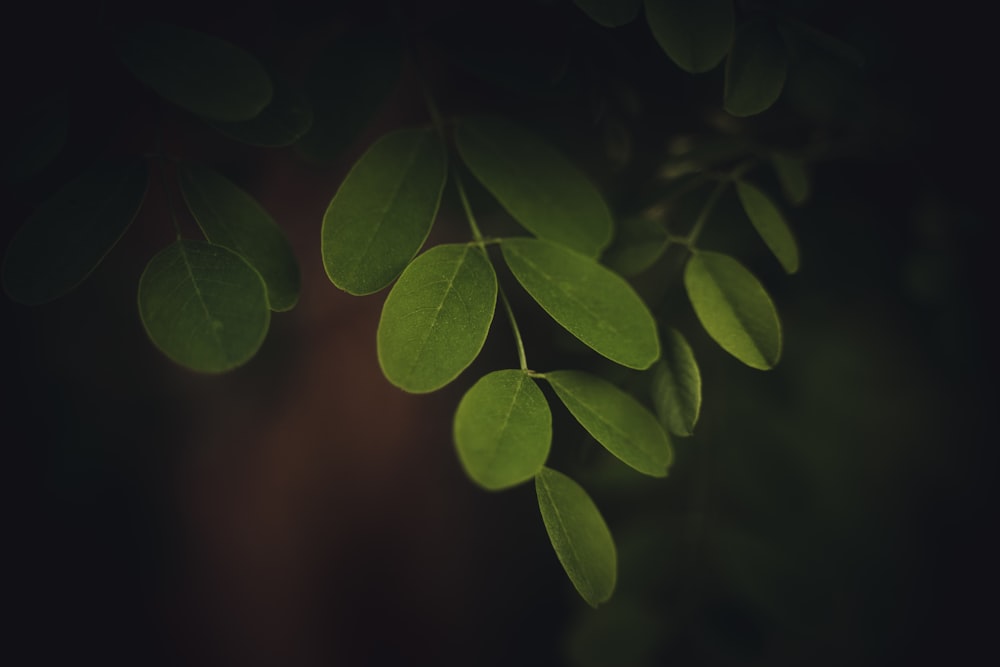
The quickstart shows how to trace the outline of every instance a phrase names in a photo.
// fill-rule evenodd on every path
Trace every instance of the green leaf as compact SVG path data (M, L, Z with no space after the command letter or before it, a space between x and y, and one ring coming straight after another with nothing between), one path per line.
M158 348L172 360L193 370L210 373L224 372L243 364L255 354L264 341L270 320L266 289L259 273L239 255L224 247L201 241L178 240L150 259L140 279L138 297L140 316L149 337Z
M603 262L608 266L623 276L634 276L649 268L661 257L666 250L668 243L667 232L659 221L643 217L632 217L621 220L614 241L603 257Z
M537 498L542 519L556 555L574 586L585 601L594 607L610 599L615 587L617 572L617 555L613 539L607 525L596 506L583 488L567 476L549 468L543 468L535 478Z
M48 302L69 292L88 277L127 230L142 203L148 187L148 173L143 163L122 164L101 162L79 176L38 207L18 231L7 248L3 269L3 283L5 291L16 302L32 305Z
M653 369L652 398L655 410L663 426L671 433L682 436L692 435L699 416L702 398L700 372L692 351L688 343L681 333L675 329L667 327L663 337L663 356Z
M300 289L300 273L298 264L289 242L283 231L255 199L223 176L204 166L188 163L177 167L182 194L192 214L208 240L212 243L223 246L237 253L259 272L265 283L271 310L288 311L297 303Z
M121 34L117 49L119 57L132 74L164 99L184 109L211 120L229 122L246 120L256 116L271 102L272 86L268 73L255 58L242 49L224 40L196 31L160 23L144 23Z
M455 142L461 157L472 173L515 219L534 235L595 257L609 244L613 232L613 223L609 210L600 193L583 172L553 148L531 133L504 119L495 117L462 118L456 129Z
M645 0L646 18L656 40L668 56L682 69L690 73L705 73L717 66L729 51L733 38L735 20L733 0Z
M436 246L419 256L406 268L390 292L384 304L377 332L378 358L384 374L394 385L413 393L431 392L444 386L457 377L478 355L483 345L493 318L498 290L495 272L480 248L470 245L449 244Z
M724 349L746 365L763 370L771 369L780 359L782 340L780 323L773 302L757 279L735 259L720 253L698 251L690 258L685 268L684 279L686 290L695 312L708 334Z
M454 418L454 436L460 461L470 477L486 489L497 490L517 485L532 478L540 471L548 455L552 438L551 413L543 393L527 374L519 370L499 370L486 375L470 388L460 402Z
M645 369L654 363L661 353L654 319L643 301L623 278L593 260L570 249L546 241L527 238L512 238L502 241L503 255L514 276L539 305L561 325L585 344L611 360L630 368Z
M726 63L724 94L724 107L731 115L743 117L761 113L773 105L781 94L788 71L788 56L782 36L767 20L753 20L744 24L736 31L732 48Z
M667 470L673 459L673 451L667 434L653 415L633 397L616 386L594 375L579 371L552 371L544 375L562 401L581 425L612 454L637 471L656 477L666 476Z
M776 206L765 194L755 187L740 180L736 185L739 198L747 215L760 235L787 273L795 273L799 267L799 253L796 241L781 213Z
M603 26L611 28L623 26L630 22L637 16L642 0L574 0L575 4L594 21Z
M800 159L772 153L771 162L783 191L789 202L794 205L800 205L808 199L810 192L810 184L804 161Z
M426 239L437 213L447 175L445 150L437 133L430 129L402 129L384 136L365 153L346 177L325 213L322 229L322 251L324 266L331 281L340 288L354 295L370 294L382 289L398 276L417 253Z
M256 116L248 120L235 122L212 122L213 126L224 134L236 140L250 145L262 147L284 147L295 143L309 130L313 122L313 112L305 97L298 91L283 77L271 74L273 86L273 95L269 104Z

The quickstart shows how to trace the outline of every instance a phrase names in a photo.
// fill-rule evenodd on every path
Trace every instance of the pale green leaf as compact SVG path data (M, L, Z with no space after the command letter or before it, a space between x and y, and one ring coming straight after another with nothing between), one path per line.
M708 334L725 350L748 366L763 370L771 369L780 359L782 343L781 328L774 304L756 277L734 259L721 253L698 251L690 258L685 268L684 279L686 290L695 312Z
M613 538L607 525L596 506L584 489L566 475L549 468L542 468L535 480L537 498L542 519L556 555L577 591L586 602L594 607L610 599L615 587L617 575L617 556Z
M654 37L667 55L682 69L691 73L707 72L719 64L731 47L735 22L733 0L645 0L646 17Z
M654 408L663 426L671 433L682 436L692 435L699 416L702 397L700 372L691 348L681 333L675 329L669 327L664 330L663 343L663 355L652 370L652 387L651 391Z
M655 321L643 301L623 278L590 258L554 243L530 238L513 238L502 241L503 255L514 276L539 305L561 325L585 344L611 360L631 368L646 369L659 357L660 350Z
M334 284L351 294L360 295L376 292L391 283L414 257L426 239L437 213L447 176L446 156L439 135L431 129L402 129L384 136L371 147L354 166L342 183L325 214L322 229L322 256L327 275Z
M256 116L248 120L233 122L212 122L212 125L224 134L236 140L250 145L262 147L279 147L288 146L299 140L310 128L313 122L313 112L305 97L282 76L277 76L272 73L273 95L269 104Z
M260 273L266 285L271 309L277 311L289 310L297 303L300 287L300 271L289 241L280 227L254 198L223 176L204 166L189 163L178 166L178 174L182 194L194 218L209 241L226 247L240 255Z
M575 4L594 21L602 26L611 28L625 25L633 20L637 15L643 0L574 0Z
M485 341L494 313L498 289L495 272L481 250L474 245L438 245L416 258L404 271L386 299L378 326L377 341L379 362L385 375L394 385L413 393L431 392L444 386L457 377L478 355Z
M799 267L799 253L797 244L788 225L777 206L761 190L741 180L737 185L737 192L745 212L760 235L787 273L795 273Z
M521 370L499 370L486 375L470 388L459 404L454 419L454 437L460 461L470 477L486 489L497 490L517 485L532 478L540 471L548 455L552 438L551 415L547 401L533 379Z
M589 373L568 370L548 372L544 376L562 401L584 429L615 456L631 467L645 474L658 477L665 476L673 458L672 447L668 435L652 413L630 395L609 382Z
M33 305L45 303L65 294L80 284L94 270L127 230L142 204L148 185L148 174L144 164L102 162L87 170L38 207L13 237L6 251L3 268L3 286L8 295L16 302Z
M270 316L265 285L258 272L236 253L222 246L194 240L178 240L150 259L140 279L138 293L139 312L146 331L153 343L173 361L196 371L218 373L232 369L250 360L262 344L269 326Z
M607 206L601 194L583 172L556 150L531 133L504 119L495 117L474 117L461 120L455 132L456 145L464 162L475 176L519 223L534 235L595 257L608 245L613 233L613 222Z
M808 199L810 192L810 184L804 161L800 159L779 154L772 154L771 162L783 191L789 202L794 205L800 205Z
M724 107L731 115L743 117L761 113L773 105L781 94L788 71L788 55L782 36L767 20L753 20L744 24L736 31L732 48L727 59L724 89Z
M632 217L621 220L614 241L602 258L603 263L623 276L634 276L649 268L664 254L668 244L668 236L663 224L657 220L641 217Z
M170 25L150 22L141 24L121 34L117 46L119 57L132 74L164 99L184 109L211 120L230 122L246 120L257 116L271 101L272 85L266 70L254 57L242 49L222 39L199 32Z

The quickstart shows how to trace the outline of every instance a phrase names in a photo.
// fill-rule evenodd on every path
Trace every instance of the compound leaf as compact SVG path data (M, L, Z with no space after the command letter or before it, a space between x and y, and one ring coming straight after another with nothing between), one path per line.
M613 222L608 208L601 194L583 172L553 148L531 133L504 119L496 117L463 118L456 129L455 138L458 150L464 162L475 176L522 226L536 236L565 246L595 258L610 242L613 231Z
M469 245L448 244L437 246L419 256L405 269L385 300L377 332L378 358L384 374L394 385L413 393L431 392L449 383L476 358L484 343L494 314L498 289L495 270L479 248Z
M602 26L611 28L623 26L630 22L637 16L642 0L574 0L575 4L594 21Z
M514 276L539 305L561 325L585 344L611 360L631 368L646 369L660 356L659 341L654 319L643 301L623 278L590 258L557 244L531 238L513 238L502 241L503 255Z
M89 276L127 230L141 205L148 187L148 172L143 163L122 164L102 162L86 171L37 208L15 235L7 249L3 269L3 283L5 291L16 302L32 305L48 302L69 292Z
M786 221L777 207L766 195L753 185L741 181L737 183L737 192L745 212L760 235L787 273L791 274L797 272L799 265L799 253L797 244Z
M445 150L437 133L429 129L402 129L384 136L371 147L354 166L341 185L325 213L322 229L322 251L324 266L331 281L340 288L354 295L370 294L382 289L398 276L417 253L426 239L438 210L447 175Z
M782 343L780 323L773 303L759 281L735 259L721 253L698 251L690 258L685 268L684 281L687 293L697 316L708 334L724 349L746 365L763 370L771 369L780 359Z
M669 327L664 330L663 343L663 355L653 369L651 392L654 408L661 423L671 433L682 436L692 435L699 416L702 398L700 371L690 346L681 333L675 329Z
M178 166L178 176L183 196L193 216L210 243L224 246L242 256L262 277L266 285L270 309L277 311L289 310L297 303L301 284L299 267L289 241L280 227L254 198L219 173L200 165L189 163Z
M705 73L718 65L730 49L733 39L735 19L733 0L645 0L646 17L654 37L667 55L682 69L690 73Z
M265 285L259 273L239 255L225 247L201 241L178 240L150 259L140 279L138 294L139 313L144 326L152 342L172 360L193 370L210 373L220 373L234 368L251 359L263 342L271 320Z
M234 122L211 122L214 127L231 138L249 145L264 147L284 147L295 143L309 130L313 122L313 111L303 95L292 86L284 77L272 75L273 93L271 101L256 117L247 120Z
M470 388L459 403L454 420L454 437L460 461L470 477L486 489L497 490L517 485L534 477L541 469L548 455L552 437L551 414L547 401L533 379L521 370L499 370L486 375Z
M788 68L788 55L782 36L769 22L762 20L752 20L743 25L736 31L732 48L726 63L724 91L724 107L731 115L743 117L761 113L773 105L779 97L784 86Z
M614 455L629 466L645 474L658 477L665 476L673 458L673 452L668 436L655 417L633 397L609 382L589 373L568 370L545 373L545 377L561 400L585 430Z
M809 177L803 160L778 154L772 154L771 162L783 191L789 202L794 205L800 205L806 201L810 193L810 186Z
M596 506L584 489L566 475L549 468L543 468L535 478L536 493L542 519L556 555L577 591L588 604L594 607L610 599L615 587L617 572L617 556L613 538L607 525Z

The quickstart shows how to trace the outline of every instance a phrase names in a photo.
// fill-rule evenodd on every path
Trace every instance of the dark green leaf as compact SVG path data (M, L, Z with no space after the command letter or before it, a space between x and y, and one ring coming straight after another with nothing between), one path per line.
M394 280L414 257L426 239L437 212L447 175L445 150L437 133L429 129L403 129L388 134L373 145L354 166L341 185L324 216L322 231L322 250L324 266L331 281L340 288L354 295L370 294L382 289Z
M665 476L673 458L673 451L667 434L653 415L634 398L614 385L594 375L578 371L555 371L546 373L544 377L552 386L558 396L581 425L609 451L623 462L642 473L658 477Z
M272 86L268 73L255 58L241 48L219 38L184 28L158 23L144 23L122 34L117 46L119 57L132 74L166 100L184 109L211 120L229 122L246 120L256 116L271 102Z
M773 302L757 279L735 259L720 253L699 251L690 258L685 268L684 279L686 290L695 312L708 334L725 350L748 366L763 370L771 369L780 359L782 343L780 323Z
M7 126L7 134L4 138L4 151L0 155L0 180L10 184L23 183L43 170L61 151L69 136L69 110L65 92L54 94L47 99L30 102L27 107L18 111L18 121Z
M502 242L503 256L515 277L534 299L562 326L595 351L620 364L637 369L645 369L655 362L660 352L655 321L645 304L626 281L612 271L585 256L557 244L529 238L510 238Z
M613 231L613 223L607 206L598 190L582 172L557 151L537 137L505 119L493 117L464 118L456 128L455 141L462 159L476 177L520 224L538 237L558 243L591 256L597 256L610 241Z
M608 266L623 276L637 275L651 266L662 256L668 245L666 230L659 221L643 217L632 217L621 220L614 241L603 257L603 262Z
M731 115L744 117L760 113L772 106L778 99L784 86L788 68L788 56L782 36L767 20L752 20L743 25L736 31L733 45L726 64L724 95L724 107Z
M536 492L543 521L556 555L574 586L585 601L594 607L610 599L615 587L617 572L617 557L614 542L608 527L596 506L582 487L565 475L549 468L543 468L536 477Z
M287 238L281 229L255 199L223 176L204 166L189 163L179 166L178 174L183 196L192 214L209 241L226 247L240 255L259 272L265 283L271 309L277 311L289 310L297 303L300 287L300 274L297 261Z
M611 28L622 26L630 22L637 16L642 0L574 0L575 4L593 20L602 26Z
M808 199L810 192L810 186L809 177L803 160L774 153L770 158L783 191L789 202L795 205L800 205Z
M733 0L645 0L646 17L654 36L661 47L678 66L689 73L702 73L710 70L719 64L729 50L733 39L735 19Z
M669 432L682 436L692 435L699 416L701 404L701 378L699 369L690 346L680 332L669 327L664 330L663 343L663 356L653 369L652 396L653 404L660 421Z
M413 393L431 392L446 385L459 375L478 355L485 341L494 313L497 295L497 282L493 268L480 249L473 245L438 245L418 257L407 267L391 290L384 304L377 332L378 357L384 374L394 385Z
M148 185L148 177L145 165L141 163L121 164L99 163L68 184L40 206L16 233L7 249L3 269L3 288L14 301L34 305L50 301L69 292L90 275L129 227L144 199Z
M796 241L781 213L773 202L761 191L748 183L740 181L737 185L737 191L745 212L762 238L777 258L787 273L795 273L799 267L799 253Z
M199 372L218 373L232 369L248 361L263 343L270 321L266 289L260 275L242 257L224 247L200 241L180 240L158 253L148 264L139 282L138 304L143 325L154 344L173 361Z
M212 122L213 126L226 135L236 140L250 145L264 147L278 147L289 146L301 138L310 128L313 122L313 112L304 96L291 85L285 78L271 74L273 86L273 95L269 104L255 117L248 120L236 122Z
M533 380L521 370L499 370L491 373L480 379L462 398L454 417L454 436L460 460L467 473L476 482L489 490L498 490L519 484L530 479L540 471L548 455L552 437L551 414L546 399Z

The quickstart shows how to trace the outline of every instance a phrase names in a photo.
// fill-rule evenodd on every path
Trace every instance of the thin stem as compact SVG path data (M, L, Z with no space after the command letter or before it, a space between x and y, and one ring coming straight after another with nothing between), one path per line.
M469 223L475 242L482 247L485 245L484 238L479 228L472 210L461 176L460 170L456 166L452 171L454 180L464 212Z
M694 246L708 218L721 195L729 184L728 179L717 183L715 187L704 204L694 225L685 238L685 243L691 248Z
M168 212L178 240L182 240L182 234L180 226L168 185L165 172L167 159L162 146L162 121L158 124L155 136L155 151L156 155L155 159L158 164L158 171L162 188L166 202Z
M529 372L524 345L514 313L509 300L502 287L498 288L499 294L512 329L518 354L520 368L522 371Z

